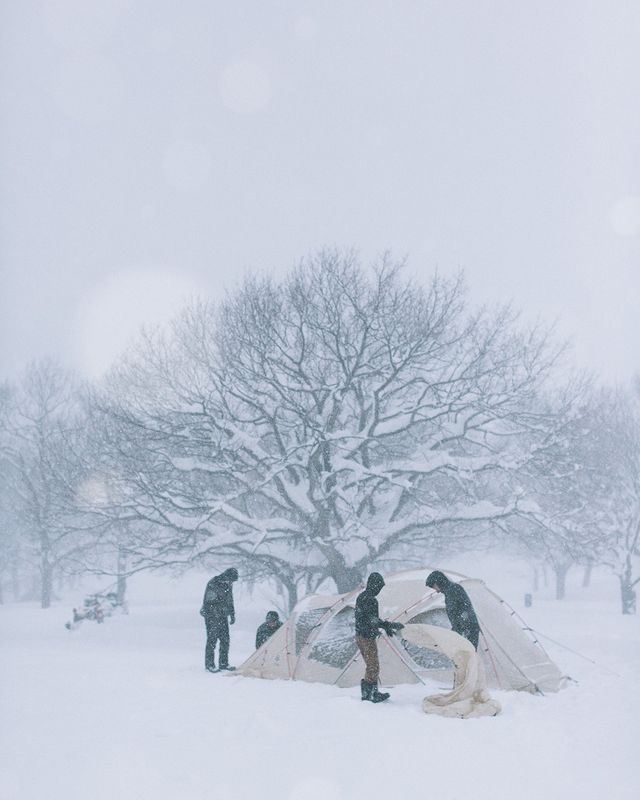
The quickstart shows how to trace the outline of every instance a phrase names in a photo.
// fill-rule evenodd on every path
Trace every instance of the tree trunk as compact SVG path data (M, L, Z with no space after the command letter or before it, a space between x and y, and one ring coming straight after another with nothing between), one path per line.
M328 574L333 580L336 585L338 594L344 594L352 591L359 587L362 583L362 577L359 571L355 568L350 568L343 564L333 564L330 569Z
M40 598L41 608L46 609L50 607L53 593L53 568L49 558L51 551L49 539L46 529L41 529L39 534L40 544Z
M126 554L123 547L119 547L117 561L117 603L120 605L124 605L127 585L126 574L126 569L127 563Z
M298 591L297 584L293 581L280 578L281 585L284 589L286 593L289 611L290 613L298 602Z
M539 569L537 565L533 565L533 591L537 592L539 589Z
M623 572L619 574L621 597L622 615L634 615L636 612L636 593L633 587L631 563L630 557L627 557L626 563Z
M53 571L51 565L43 558L41 566L41 608L46 609L50 607L53 593Z
M591 579L591 575L593 566L593 562L590 558L585 566L583 575L582 586L584 588L590 587Z
M344 594L352 591L362 584L362 576L359 569L355 567L348 567L342 555L330 545L327 545L319 547L327 563L326 576L334 581L338 594Z
M556 582L556 599L560 600L564 599L566 592L566 576L571 565L561 564L559 565L554 565L554 571Z
M17 565L13 564L11 571L11 575L12 593L14 601L18 601L20 598L20 584Z

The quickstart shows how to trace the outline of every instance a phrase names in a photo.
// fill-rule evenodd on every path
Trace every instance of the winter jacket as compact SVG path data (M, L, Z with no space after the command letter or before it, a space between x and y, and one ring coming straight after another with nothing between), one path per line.
M205 618L209 618L221 620L229 618L233 621L235 617L234 603L233 598L233 582L229 569L227 571L211 579L207 584L204 595L201 613Z
M256 633L255 649L259 649L282 625L282 622L278 620L277 622L271 625L266 621L259 626Z
M445 608L453 631L461 635L473 643L477 650L480 628L477 617L470 599L465 589L461 585L450 581L441 571L434 571L427 578L426 585L432 587L436 585L445 596Z
M355 620L356 636L368 639L373 639L377 637L379 633L379 628L383 625L383 621L379 617L379 606L376 597L379 593L385 584L382 576L378 573L374 572L369 576L365 590L357 597L355 607Z

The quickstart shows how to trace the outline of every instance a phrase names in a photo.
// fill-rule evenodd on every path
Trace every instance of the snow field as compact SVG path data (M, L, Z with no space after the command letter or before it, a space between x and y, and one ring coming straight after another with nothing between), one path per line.
M203 671L204 625L197 613L205 580L201 574L177 583L158 578L131 584L130 616L109 618L102 626L86 622L75 632L63 627L77 596L44 612L30 604L0 606L0 800L216 800L349 800L432 797L442 800L549 800L623 799L640 797L640 779L636 764L640 714L640 619L619 614L613 579L601 577L591 590L572 589L562 604L549 599L550 589L537 594L531 610L520 607L521 583L514 576L502 575L502 585L486 581L515 606L531 626L598 661L597 666L542 639L547 651L578 683L557 694L543 697L497 691L504 712L494 719L454 720L423 715L419 703L428 690L421 686L394 687L391 700L380 706L360 702L358 690L291 682L269 682ZM254 633L270 604L237 595L237 623L232 629L232 662L237 664L252 651Z

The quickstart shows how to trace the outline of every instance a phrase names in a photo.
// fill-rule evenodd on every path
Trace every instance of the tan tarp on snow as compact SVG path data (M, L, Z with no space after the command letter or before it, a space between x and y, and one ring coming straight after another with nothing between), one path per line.
M239 668L239 674L269 679L293 679L332 684L347 687L358 685L365 669L354 641L354 608L359 589L341 596L309 596L299 603L283 626ZM482 629L479 652L489 688L535 691L557 691L567 680L510 607L481 582L444 569L453 580L462 583L472 600ZM426 587L424 581L431 569L426 567L420 570L407 571L385 576L386 584L378 597L381 617L405 623L421 623L447 625L443 596ZM386 686L422 682L426 679L452 680L452 664L434 656L433 651L415 644L408 648L396 637L391 639L383 634L378 640L381 669L381 684Z
M454 664L454 688L448 693L425 696L422 706L425 713L451 717L466 718L497 715L501 710L500 704L491 697L486 687L486 680L481 660L471 643L453 631L427 624L407 624L401 632L402 638L420 647L444 653Z

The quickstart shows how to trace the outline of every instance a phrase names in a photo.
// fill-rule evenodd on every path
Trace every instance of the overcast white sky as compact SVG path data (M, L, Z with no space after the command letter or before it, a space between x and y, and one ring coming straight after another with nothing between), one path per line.
M166 319L190 293L218 296L246 268L284 271L308 252L324 245L355 246L367 260L386 248L409 257L410 271L420 276L464 269L477 301L512 300L529 315L560 320L560 330L574 337L576 362L597 369L610 380L625 379L640 368L640 3L617 0L488 1L328 0L309 2L174 0L6 0L0 4L0 271L0 375L14 375L27 360L48 353L94 377L99 375L141 322Z

